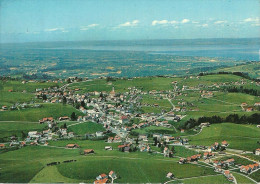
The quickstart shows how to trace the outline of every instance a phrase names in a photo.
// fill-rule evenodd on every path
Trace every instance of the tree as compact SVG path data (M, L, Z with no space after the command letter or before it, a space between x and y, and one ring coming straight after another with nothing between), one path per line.
M63 104L64 106L67 102L67 100L65 96L63 96Z
M81 106L84 107L85 107L85 102L83 101L85 100L81 101Z
M27 134L23 131L21 132L22 136L22 139L25 139L27 136Z
M47 96L45 94L42 96L43 100L47 100Z
M158 142L157 137L154 137L153 141L154 139L154 146L158 146L157 145Z
M77 118L75 112L72 112L71 117L72 122L73 121L77 120Z
M174 154L175 152L175 148L176 147L172 146L171 150Z
M138 138L137 137L136 142L137 146L139 142Z

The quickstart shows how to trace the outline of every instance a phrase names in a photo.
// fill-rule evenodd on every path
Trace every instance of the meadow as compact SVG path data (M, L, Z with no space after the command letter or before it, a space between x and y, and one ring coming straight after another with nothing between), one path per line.
M22 135L22 132L27 135L28 132L31 131L40 131L47 127L47 125L45 124L34 123L28 122L0 122L0 132L1 132L0 136L0 140L4 138L8 138L15 135L19 137L23 136Z
M105 129L102 124L98 124L93 122L85 122L80 124L79 124L68 127L68 132L73 132L78 135L83 135L87 133L96 133L98 131L105 131Z
M219 143L225 140L229 143L228 149L229 148L237 149L241 150L252 151L257 148L259 147L257 141L259 141L260 135L260 129L257 128L256 125L246 125L227 123L222 123L220 124L213 124L208 127L204 128L200 134L193 136L188 136L191 145L202 145L209 146L215 143L215 142L219 142Z
M58 104L54 104L46 103L47 104L42 104L42 107L38 108L29 108L11 111L4 111L0 112L0 121L26 121L35 122L45 117L52 117L56 119L62 116L69 116L74 112L78 115L84 115L73 107L69 105Z

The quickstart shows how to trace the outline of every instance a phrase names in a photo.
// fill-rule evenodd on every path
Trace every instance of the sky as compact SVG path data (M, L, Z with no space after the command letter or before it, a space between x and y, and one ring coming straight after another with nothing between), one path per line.
M127 40L150 39L184 39L207 38L245 38L260 37L260 0L0 0L0 43L31 42L59 41L98 40Z

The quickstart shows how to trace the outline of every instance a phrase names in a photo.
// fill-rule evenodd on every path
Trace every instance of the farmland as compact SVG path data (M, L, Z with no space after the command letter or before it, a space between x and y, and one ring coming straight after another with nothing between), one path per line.
M257 148L258 146L257 141L259 140L260 136L260 131L256 126L250 125L241 125L229 123L223 123L219 124L215 124L210 126L210 127L203 129L203 131L198 135L189 138L191 139L190 143L192 144L205 145L210 145L217 141L217 142L221 142L225 140L230 144L229 148L237 149L251 151Z

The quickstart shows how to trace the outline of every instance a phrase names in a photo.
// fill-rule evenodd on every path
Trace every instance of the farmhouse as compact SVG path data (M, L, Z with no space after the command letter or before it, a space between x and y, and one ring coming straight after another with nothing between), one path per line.
M257 102L253 105L256 106L260 106L260 102Z
M0 148L5 148L5 145L4 144L0 144Z
M167 173L166 177L170 179L174 178L174 177L173 173L169 172L170 173Z
M47 122L54 122L54 121L53 117L47 117L45 118L44 118L40 120L39 121L40 124Z
M90 154L95 152L94 151L93 149L85 149L84 151L84 155Z
M71 119L67 116L63 116L65 117L59 117L59 121L66 121Z
M111 170L109 173L109 177L113 179L113 180L117 179L116 173L115 172Z
M2 110L8 110L8 107L6 106L2 106Z
M112 146L105 146L105 150L113 150Z
M79 148L79 145L77 144L68 144L67 143L66 148Z
M226 147L230 144L226 143L228 142L224 140L224 142L223 140L221 145L224 147Z
M260 148L259 148L255 150L255 155L260 155Z

